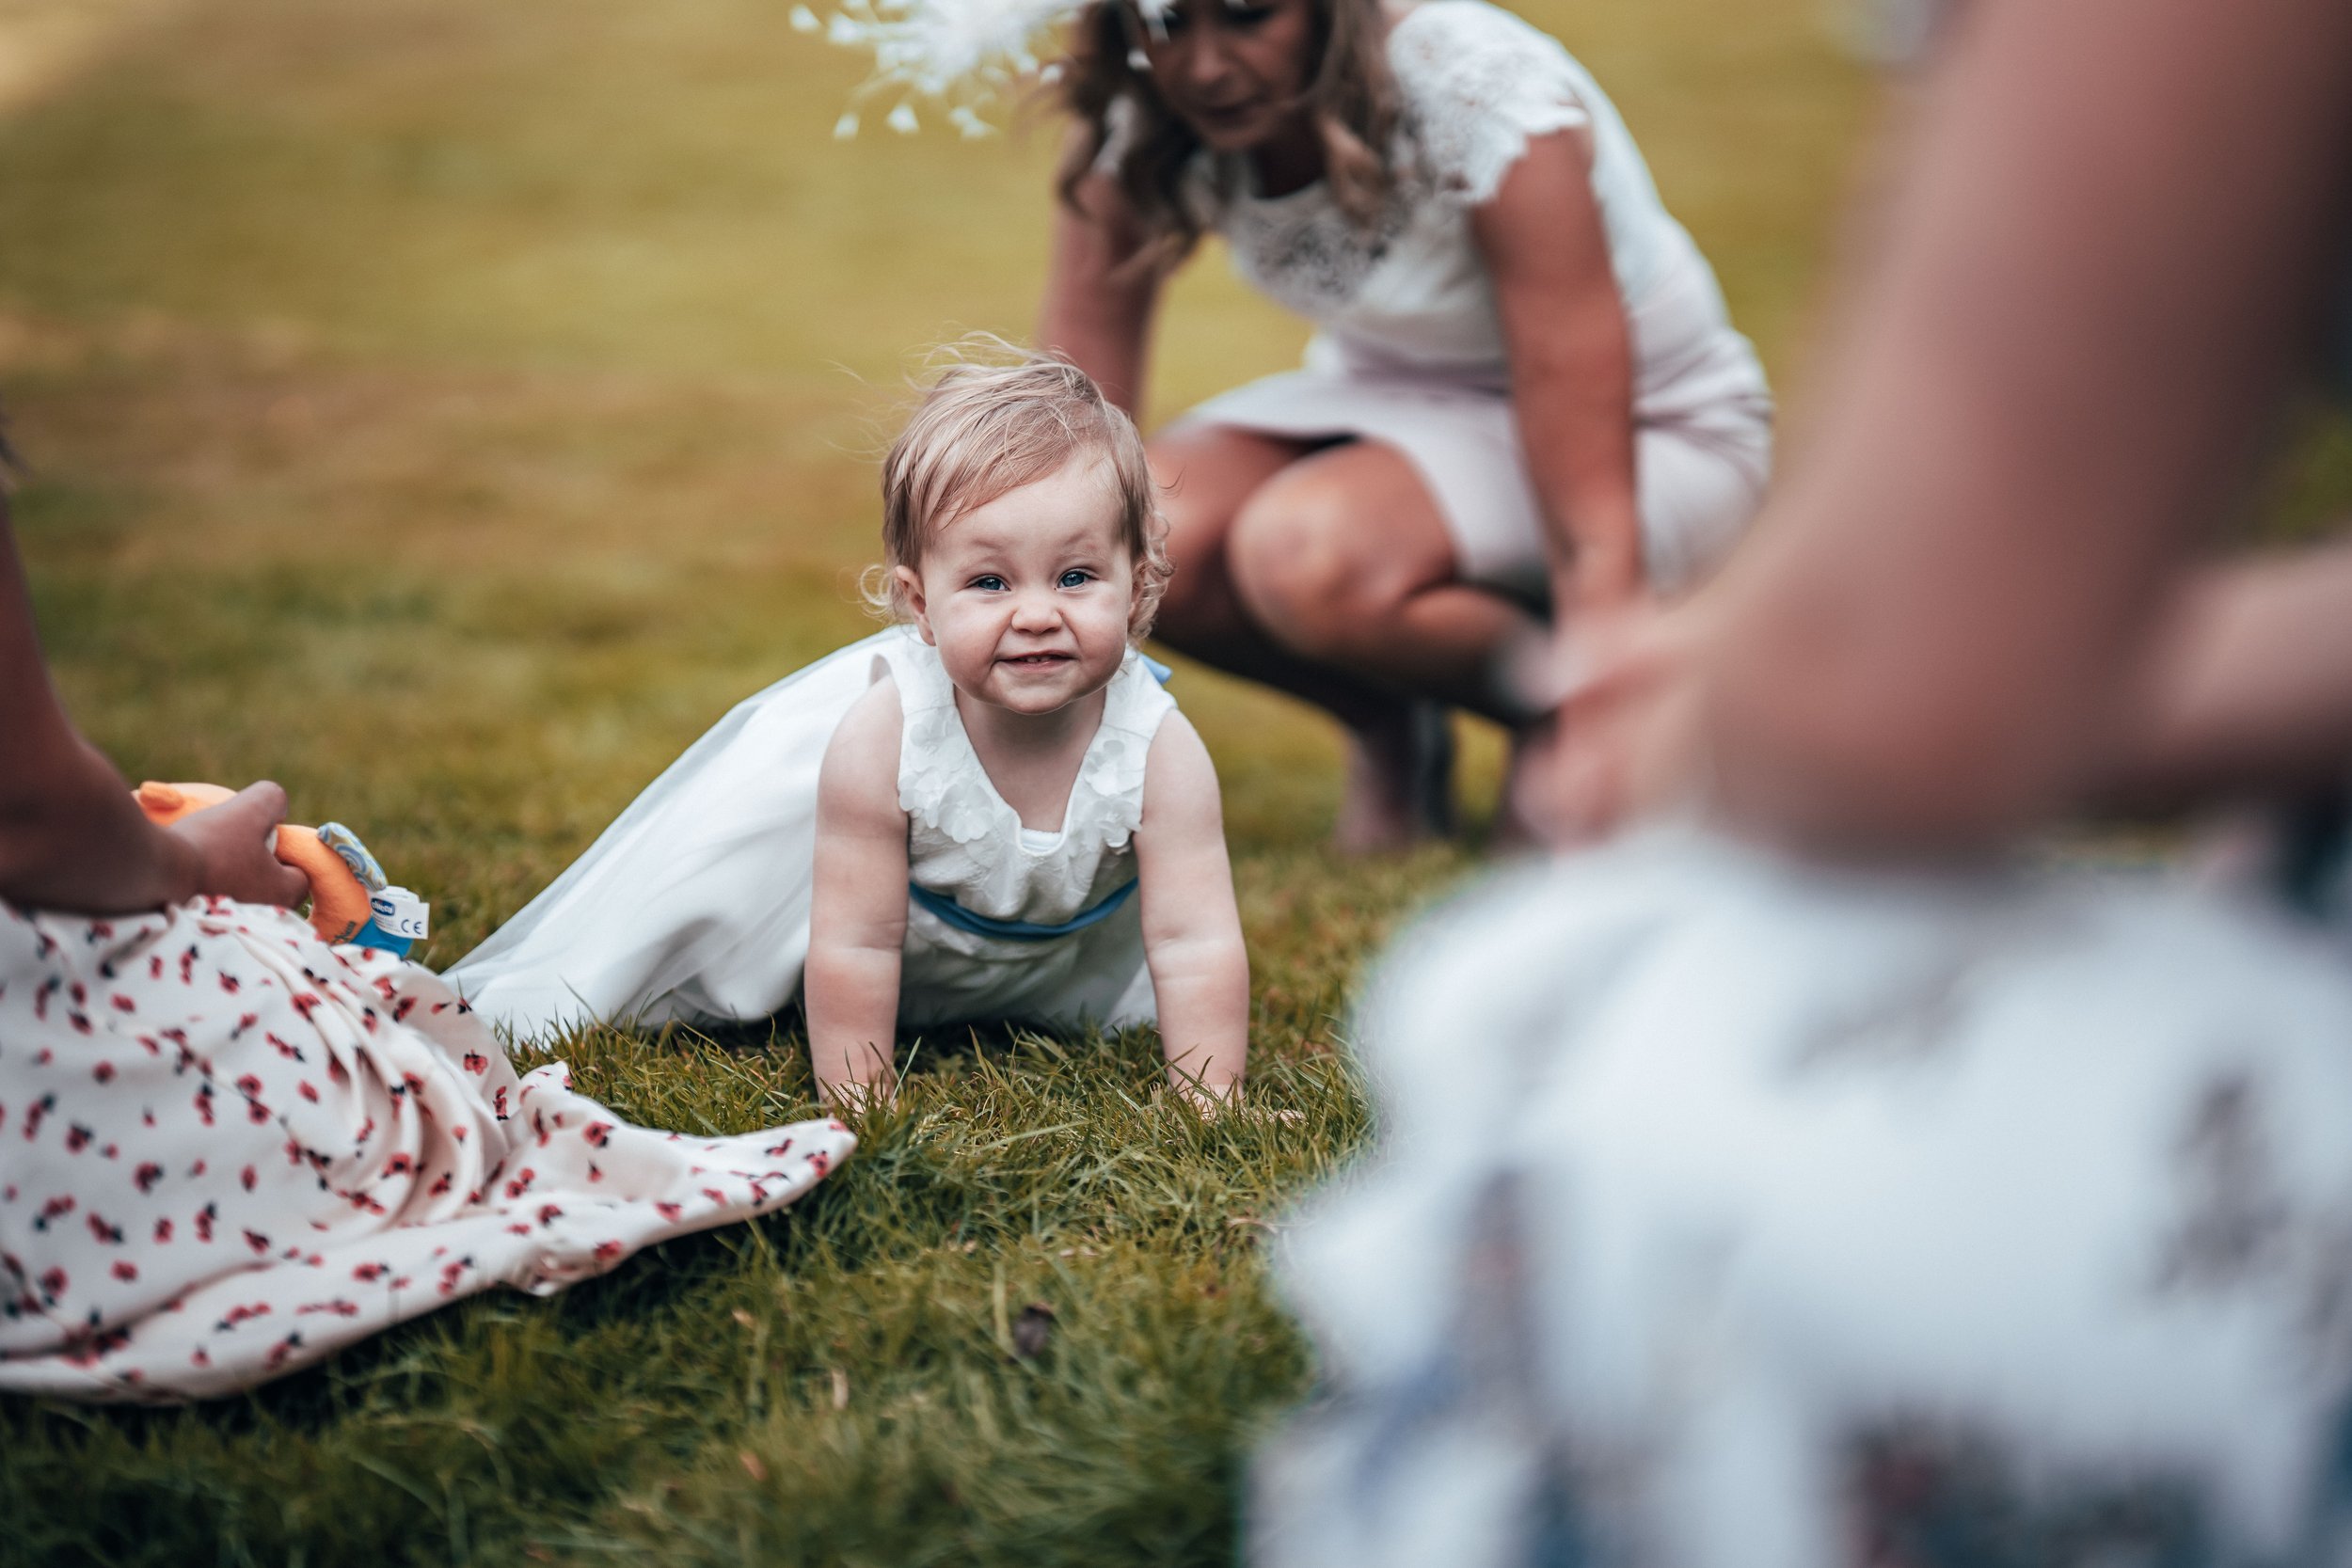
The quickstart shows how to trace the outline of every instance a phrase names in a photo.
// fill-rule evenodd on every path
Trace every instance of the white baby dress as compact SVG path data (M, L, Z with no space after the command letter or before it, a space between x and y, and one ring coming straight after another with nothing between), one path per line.
M1083 758L1059 832L1028 832L993 786L971 746L937 653L910 628L894 627L835 652L739 705L639 797L580 859L448 974L478 1012L523 1039L583 1020L713 1022L767 1018L797 996L808 944L819 765L838 722L876 679L895 680L903 712L898 797L909 817L910 911L900 986L899 1022L911 1028L963 1020L1008 1019L1057 1026L1152 1022L1157 1013L1143 950L1132 837L1142 819L1144 767L1160 721L1174 706L1145 659L1132 649L1106 690L1102 726Z

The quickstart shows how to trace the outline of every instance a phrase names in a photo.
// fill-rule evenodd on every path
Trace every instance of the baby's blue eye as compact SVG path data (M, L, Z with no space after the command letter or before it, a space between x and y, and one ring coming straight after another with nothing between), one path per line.
M1092 579L1092 574L1081 569L1072 569L1063 573L1059 579L1059 586L1066 589L1081 587Z
M989 592L1002 591L1007 585L1003 578L993 575L983 575L973 579L972 586L978 589Z

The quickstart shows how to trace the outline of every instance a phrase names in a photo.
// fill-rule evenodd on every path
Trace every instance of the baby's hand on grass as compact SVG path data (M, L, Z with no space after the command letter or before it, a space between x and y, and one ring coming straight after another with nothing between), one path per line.
M1241 1100L1241 1084L1236 1080L1218 1085L1211 1085L1187 1075L1171 1073L1170 1082L1172 1089L1206 1120L1215 1120L1239 1106Z
M1236 1079L1218 1085L1207 1085L1192 1078L1177 1075L1170 1078L1173 1088L1205 1120L1214 1121L1235 1116L1289 1124L1304 1120L1303 1113L1295 1109L1268 1109L1245 1101L1242 1083Z
M895 1102L895 1077L879 1081L846 1079L819 1085L819 1099L829 1111L841 1116L854 1116L890 1108Z

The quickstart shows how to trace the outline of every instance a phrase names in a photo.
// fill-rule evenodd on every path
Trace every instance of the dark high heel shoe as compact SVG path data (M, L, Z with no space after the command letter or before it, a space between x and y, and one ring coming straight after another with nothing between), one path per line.
M1434 838L1449 837L1454 830L1453 779L1455 752L1449 708L1436 701L1417 701L1405 706L1397 722L1377 732L1351 732L1346 791L1334 834L1334 845L1344 853L1375 853L1405 848Z

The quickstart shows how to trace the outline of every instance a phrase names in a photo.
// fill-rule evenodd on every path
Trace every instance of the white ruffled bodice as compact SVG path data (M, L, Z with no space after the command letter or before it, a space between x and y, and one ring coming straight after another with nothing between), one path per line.
M1245 160L1200 155L1193 192L1211 226L1227 238L1236 272L1259 291L1322 327L1309 363L1374 372L1430 370L1506 381L1505 344L1490 281L1470 230L1470 211L1491 199L1532 139L1564 130L1585 128L1592 143L1591 179L1621 293L1630 310L1673 269L1707 265L1682 227L1666 212L1633 140L1601 88L1555 40L1486 0L1423 0L1392 24L1387 46L1403 109L1391 162L1398 183L1377 222L1361 227L1342 211L1325 182L1277 197L1257 196ZM1654 358L1669 346L1636 344L1637 354Z
M883 656L897 683L903 719L898 778L899 804L908 816L910 879L985 918L1051 926L1065 923L1136 879L1133 835L1141 822L1147 758L1159 723L1175 705L1133 649L1107 689L1102 724L1081 761L1058 834L1027 831L988 777L962 724L952 687L933 648L912 633L883 643ZM952 938L951 946L994 941L948 927L918 906L911 911L910 937Z

